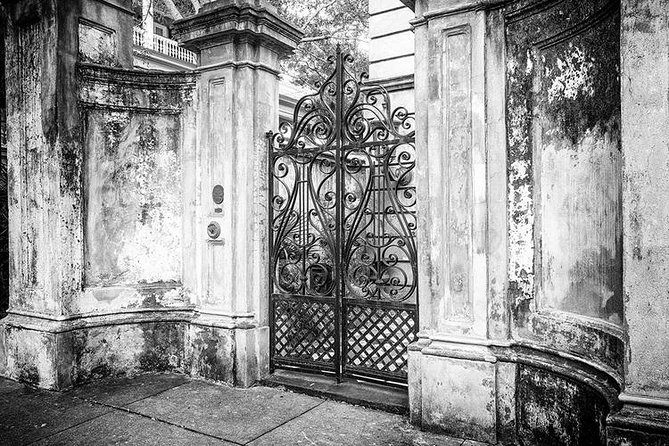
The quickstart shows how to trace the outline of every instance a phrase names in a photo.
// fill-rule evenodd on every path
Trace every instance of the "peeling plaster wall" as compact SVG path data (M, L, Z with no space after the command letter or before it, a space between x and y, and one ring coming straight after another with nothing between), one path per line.
M4 342L4 364L0 364L6 368L2 369L3 375L32 385L52 388L56 386L57 377L52 373L58 354L56 336L50 333L16 329L9 326L3 333L2 337Z
M619 5L616 0L588 2L553 2L539 9L533 2L517 2L506 9L508 189L509 229L509 291L512 301L514 322L518 335L541 341L554 348L594 359L622 373L622 156L620 148Z
M539 48L539 70L544 72L539 77L534 106L536 146L539 150L540 211L541 247L539 299L543 306L606 320L618 324L622 323L622 254L620 117L619 68L619 40L615 37L619 31L617 15L567 41Z
M72 385L103 376L146 371L184 370L186 328L191 316L193 282L184 271L185 253L193 244L192 226L186 222L195 218L193 171L188 167L194 160L195 102L195 74L151 73L83 64L79 69L79 99L83 113L83 146L84 254L83 291L71 309L91 321L66 330L61 336L61 343L69 347L72 365L69 381Z
M619 119L620 111L618 68L619 43L617 37L619 18L616 4L560 2L545 12L530 8L513 10L507 12L507 119L509 154L510 261L509 266L510 286L517 305L535 298L535 285L543 295L543 305L585 315L621 321L620 285L612 283L608 277L620 272L620 186ZM535 261L537 250L540 271L538 285Z
M99 376L148 370L180 370L226 382L250 385L267 371L268 334L266 324L266 281L246 279L266 276L263 223L265 202L262 164L265 157L264 133L277 118L279 56L293 49L302 34L277 16L267 15L250 31L258 39L230 39L229 16L217 9L210 11L224 34L200 27L201 14L182 30L204 32L208 54L225 62L199 72L168 73L132 70L132 13L129 0L22 0L11 3L12 22L4 30L8 44L8 105L11 195L12 297L8 316L0 322L0 374L51 389L62 389ZM213 282L210 293L203 265L209 246L203 221L213 213L208 172L211 166L223 171L213 184L228 184L225 217L222 265L205 265ZM197 104L213 76L221 76L234 84L233 109L218 106L211 112L213 121L204 120ZM221 118L227 119L223 129L233 136L223 151L213 150L198 139L218 138ZM208 164L210 150L220 163Z
M5 39L4 35L0 35L0 153L0 175L4 176L0 180L0 269L0 318L6 311L9 304L9 254L8 231L8 197L6 135L6 106L5 73ZM6 20L4 8L0 6L0 29L5 29L6 25Z
M81 0L81 13L78 25L78 36L79 46L78 57L80 61L96 63L103 65L129 68L133 66L132 42L134 22L132 18L131 2L127 0Z
M18 311L27 311L50 315L62 315L81 288L81 251L80 164L79 117L76 99L76 85L73 65L76 60L76 21L80 3L52 1L32 1L5 3L8 18L7 27L3 29L6 47L8 176L10 217L9 237L12 254L10 258L10 307Z
M82 236L69 249L83 253L84 266L73 280L84 285L64 301L45 300L59 304L57 308L41 307L37 294L17 294L8 317L3 322L0 346L3 350L0 374L47 388L63 389L96 377L146 371L184 370L186 326L192 316L191 289L195 287L194 272L184 273L184 264L192 261L183 254L194 245L193 225L187 222L195 219L194 139L195 135L195 74L161 74L82 64L76 72L76 108L82 117L81 133L74 140L83 148L78 160L81 189L75 202L83 217ZM17 195L44 174L31 171L49 168L37 159L21 159ZM36 210L22 209L22 215L34 215L38 209L46 208L44 192L34 186L31 193L22 202ZM61 318L34 319L30 315L10 312L31 308L52 312L63 311ZM30 239L25 242L40 256L49 253L45 240ZM40 142L43 138L44 130L39 119L28 135ZM22 83L39 89L40 72L29 71L36 77L25 76ZM39 275L40 271L54 271L48 263L43 268L22 266L18 270ZM36 218L28 220L53 230L52 220Z
M185 323L163 322L92 328L68 333L65 339L71 343L73 360L72 385L107 376L130 375L143 372L183 371Z
M598 0L586 2L567 0L541 3L527 1L515 2L505 8L506 52L509 259L508 272L513 337L521 342L536 343L551 352L565 352L596 366L572 381L537 364L520 366L517 381L517 434L520 441L529 444L605 444L604 420L613 404L603 396L619 393L623 375L624 353L622 275L622 168L620 106L620 7L617 1ZM593 373L604 373L607 378L596 377L597 391L583 378ZM583 367L574 361L568 367L578 371ZM564 361L555 357L551 362L559 364Z
M412 423L477 440L515 444L604 444L603 422L621 389L625 353L621 285L621 173L619 65L619 4L614 0L524 0L509 2L423 0L416 3L416 64L417 132L419 213L420 340L411 345L409 387Z
M86 146L88 150L86 165L86 243L85 286L105 286L181 281L182 189L181 185L180 122L177 115L158 116L123 112L94 111L88 114Z
M234 360L235 354L235 344L234 331L229 329L201 326L191 324L187 331L185 340L186 350L185 371L195 376L234 384L235 380Z
M518 405L518 436L520 444L537 445L606 445L605 420L608 409L606 401L596 392L584 384L565 378L538 368L521 365L518 372L517 399L523 403Z
M86 149L84 172L85 200L85 252L84 291L78 303L78 311L85 313L93 311L113 311L146 308L182 307L191 305L193 282L184 276L184 262L188 262L185 252L192 248L195 235L187 221L195 219L193 203L193 171L186 167L194 157L192 140L194 133L194 75L147 73L91 67L82 68L81 100L85 110L84 144Z

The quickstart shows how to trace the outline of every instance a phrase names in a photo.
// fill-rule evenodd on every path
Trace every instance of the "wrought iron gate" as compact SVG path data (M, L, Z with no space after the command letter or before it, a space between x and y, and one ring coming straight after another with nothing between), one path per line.
M381 87L366 86L348 68L353 59L337 50L334 71L315 94L306 96L297 102L292 123L282 123L279 134L269 133L269 199L271 368L295 368L337 375L405 383L407 375L407 346L414 338L417 327L416 199L413 172L415 165L414 116L402 107L391 109L389 94Z

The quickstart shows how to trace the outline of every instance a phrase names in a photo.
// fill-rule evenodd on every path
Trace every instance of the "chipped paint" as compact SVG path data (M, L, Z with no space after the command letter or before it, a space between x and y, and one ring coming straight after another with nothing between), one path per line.
M87 179L88 193L87 219L86 282L89 286L179 281L181 277L181 237L182 229L181 166L179 148L179 120L171 116L149 116L133 114L129 112L90 112L88 120L87 144L91 153L88 159Z
M618 61L619 49L617 40L609 37L617 34L617 15L609 11L607 18L566 39L559 36L569 15L574 22L587 21L589 12L569 2L510 25L507 53L507 107L509 258L508 268L510 293L516 307L516 319L522 324L533 307L549 307L603 319L618 324L622 321L621 270L621 243L620 180L621 172ZM537 289L541 298L530 307L526 302L535 301Z
M579 95L591 97L595 95L594 79L595 63L596 59L592 56L587 57L583 49L579 47L574 47L573 42L569 42L566 57L562 58L558 56L555 61L558 73L552 80L548 92L548 98L549 104L567 99L577 99ZM542 54L542 64L546 67L546 56ZM548 68L545 67L546 72L544 76L549 77Z

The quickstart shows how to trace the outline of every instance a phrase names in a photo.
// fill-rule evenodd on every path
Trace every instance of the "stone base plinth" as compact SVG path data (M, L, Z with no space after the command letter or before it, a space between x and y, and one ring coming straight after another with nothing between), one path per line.
M635 403L626 403L622 409L611 414L607 419L607 446L669 445L669 399L651 401L650 399L632 398Z
M562 355L530 346L511 343L504 345L482 340L445 341L423 339L409 347L409 389L411 422L425 429L442 432L452 436L477 440L495 444L577 444L606 445L605 418L617 403L618 381L593 365L581 362L575 358L567 359Z
M269 327L239 326L235 327L207 318L197 317L189 324L185 338L186 370L190 375L241 386L248 386L265 377L269 374Z
M494 443L498 440L497 428L501 429L515 419L513 410L502 410L502 417L498 416L498 408L512 407L514 388L515 364L500 363L487 347L472 345L456 345L443 342L420 341L410 347L409 362L409 389L411 421L425 429L443 432L452 436Z
M0 323L0 375L39 387L54 390L64 390L90 380L104 377L147 372L173 371L240 386L249 386L268 375L268 327L245 326L241 328L208 316L205 321L190 308L168 311L152 311L90 316L67 320L50 320L34 316L11 314Z

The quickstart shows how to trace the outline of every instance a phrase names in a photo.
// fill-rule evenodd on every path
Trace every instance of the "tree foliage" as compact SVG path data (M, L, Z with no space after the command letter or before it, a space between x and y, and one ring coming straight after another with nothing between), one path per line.
M368 0L267 0L271 5L277 8L280 14L302 29L306 35L292 56L283 62L283 70L296 84L311 87L317 82L325 80L334 68L327 61L328 56L334 55L337 44L341 45L342 50L351 54L355 59L354 69L358 74L368 71L368 27L369 21Z

